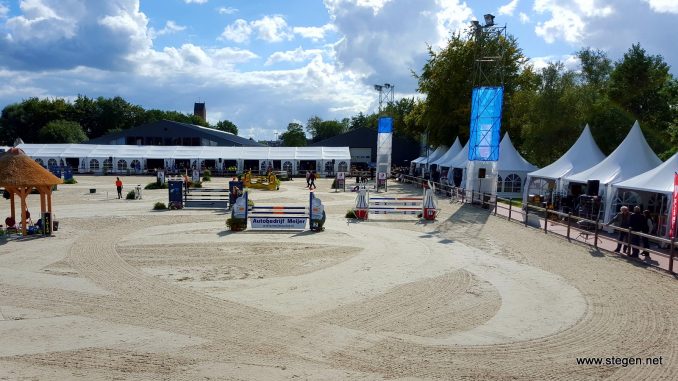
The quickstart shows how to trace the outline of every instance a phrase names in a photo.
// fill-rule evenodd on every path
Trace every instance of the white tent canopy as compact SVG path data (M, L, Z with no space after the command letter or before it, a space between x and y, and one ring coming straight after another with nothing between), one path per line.
M349 147L248 147L242 146L226 147L204 146L151 146L117 145L71 144L22 144L18 146L29 156L44 163L60 159L71 158L79 158L83 168L94 169L84 165L96 160L96 170L100 170L99 162L112 158L114 166L119 161L126 166L128 161L137 160L142 162L149 159L163 159L168 166L175 160L189 160L196 161L213 159L236 160L241 162L245 160L271 161L276 160L286 161L309 160L317 162L317 169L321 171L331 165L334 159L335 170L350 167L350 161L351 157Z
M591 133L589 125L587 124L577 140L570 148L570 149L557 160L551 164L541 169L528 173L529 177L535 177L558 180L564 177L584 171L603 161L606 157L599 148L594 139Z
M674 188L674 175L678 170L678 153L677 153L663 163L651 170L621 182L613 184L613 188L622 188L631 190L652 192L672 195Z
M461 151L462 147L458 137L457 137L451 147L440 157L436 160L430 163L436 165L443 167L450 167L446 164L449 162Z
M619 182L625 180L652 169L661 164L661 161L656 155L649 146L643 134L637 121L636 121L627 136L621 143L608 157L598 164L588 169L570 176L564 177L567 181L572 182L585 183L590 180L599 180L601 185L607 185Z
M539 168L525 160L515 148L507 132L500 143L499 150L499 159L497 163L497 170L500 172L527 172L537 170L535 169Z
M589 169L563 179L568 182L585 183L590 180L599 180L601 188L599 194L603 195L605 208L603 217L605 222L608 222L611 217L612 210L613 192L612 185L631 178L655 168L662 163L649 146L643 134L637 121L636 121L627 136L621 143L608 157L598 164Z

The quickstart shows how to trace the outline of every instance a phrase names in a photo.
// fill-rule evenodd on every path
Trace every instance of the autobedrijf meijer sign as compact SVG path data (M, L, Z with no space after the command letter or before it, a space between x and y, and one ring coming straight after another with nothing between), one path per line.
M289 230L301 230L305 229L307 218L289 217L281 217L277 218L265 217L255 217L251 219L251 225L252 229Z

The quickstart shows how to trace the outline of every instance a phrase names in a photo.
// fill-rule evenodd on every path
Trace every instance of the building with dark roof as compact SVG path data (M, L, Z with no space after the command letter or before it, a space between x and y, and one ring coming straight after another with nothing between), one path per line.
M231 133L196 125L166 120L161 120L89 140L86 144L121 145L176 146L264 146L252 140L235 135Z
M349 146L351 155L351 164L357 164L362 163L373 166L376 162L377 150L377 130L368 128L360 128L314 143L309 146L341 147ZM412 139L396 136L394 135L392 139L392 156L391 163L395 166L408 166L410 161L418 157L420 150L420 144Z

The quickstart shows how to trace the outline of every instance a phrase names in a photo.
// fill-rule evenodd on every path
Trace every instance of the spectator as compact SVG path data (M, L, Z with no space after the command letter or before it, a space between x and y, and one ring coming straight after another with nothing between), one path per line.
M306 188L309 188L310 186L310 182L311 172L307 170L306 173L306 180L307 184Z
M122 192L123 184L119 177L117 177L116 180L115 185L117 190L118 198L118 199L122 199Z
M621 229L628 229L630 221L630 214L627 206L622 206L619 213L614 216L607 225L609 226L614 223L617 223L617 226ZM627 233L626 230L619 230L617 246L615 252L619 253L623 246L623 252L628 254L628 247L626 244Z
M629 219L630 228L632 232L641 232L647 229L647 222L646 218L641 211L641 207L635 205L634 210ZM640 236L632 233L631 238L632 252L631 257L638 257L639 255Z
M309 190L312 189L316 189L315 181L316 177L316 175L314 171L312 171L309 176L309 187L308 185Z

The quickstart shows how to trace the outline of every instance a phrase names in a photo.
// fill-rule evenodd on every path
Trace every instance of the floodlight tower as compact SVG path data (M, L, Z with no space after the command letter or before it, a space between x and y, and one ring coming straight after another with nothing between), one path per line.
M394 86L388 83L381 85L374 85L374 89L379 92L379 115L382 111L383 102L392 103L394 102Z
M471 30L472 37L474 41L473 86L503 86L504 82L504 72L503 67L505 52L505 45L502 40L507 40L507 29L506 25L502 26L496 25L494 21L495 16L491 14L484 14L484 20L485 24L481 25L477 20L472 21Z
M466 189L480 196L489 193L491 198L496 197L498 176L497 165L499 154L500 131L503 105L505 49L507 39L506 26L495 25L493 14L485 14L483 26L478 20L472 21L471 30L471 37L474 43L474 57L472 79L473 86L471 112L469 150L469 160L466 170Z

